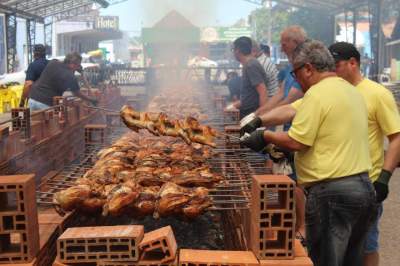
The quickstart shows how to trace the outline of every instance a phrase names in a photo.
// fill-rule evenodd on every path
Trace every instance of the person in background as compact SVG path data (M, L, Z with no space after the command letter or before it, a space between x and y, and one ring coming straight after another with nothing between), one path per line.
M48 63L48 61L46 58L46 51L45 46L41 44L38 44L34 46L33 52L34 62L30 63L26 72L26 76L23 91L20 102L19 106L21 107L25 107L26 106L26 102L30 92L33 83L37 81L41 75Z
M239 100L240 98L240 92L242 85L242 79L238 74L237 72L233 71L232 71L227 74L227 81L226 83L230 93L229 100L231 102L235 102Z
M269 99L268 104L258 110L253 114L251 114L246 118L247 122L241 121L241 131L250 133L257 128L262 126L260 116L264 115L277 107L289 104L303 97L304 94L299 83L296 80L291 74L293 68L292 64L293 60L293 55L296 48L306 42L307 34L303 28L295 25L296 26L290 26L283 30L281 34L281 49L288 57L290 64L281 71L278 76L279 83L280 85L276 94ZM303 190L299 188L296 188L296 231L303 236L305 235L305 226L304 222L305 218L305 196ZM293 153L287 152L287 158L293 173L289 175L295 182L297 179ZM285 123L283 127L283 131L288 131L291 125L290 123Z
M364 77L368 78L369 76L371 62L371 58L369 57L367 53L365 53L363 58L362 59L361 65L363 76L364 74Z
M372 168L369 172L369 176L376 190L377 201L379 205L378 218L368 233L364 249L364 266L379 266L379 236L378 223L383 211L382 203L387 198L389 190L388 185L393 172L399 163L400 155L400 117L395 100L391 92L381 85L362 76L360 69L360 54L354 45L346 42L339 42L330 46L329 49L335 60L336 64L336 73L341 77L356 87L363 96L367 106L368 112L369 140L369 152L372 164ZM389 144L385 155L384 153L384 139L386 136L389 140Z
M236 39L233 44L233 50L235 57L243 66L242 75L243 85L240 92L240 100L227 107L227 109L238 108L240 111L240 117L242 118L251 113L256 111L267 103L268 99L268 91L266 85L268 81L265 71L259 61L252 56L252 40L248 37L243 36Z
M278 106L287 104L291 103L300 98L303 97L303 93L299 84L290 74L293 69L292 64L293 59L293 54L296 47L305 42L307 38L307 35L304 29L296 25L288 27L282 31L280 40L281 44L281 50L288 56L289 64L279 73L278 78L280 84L281 84L277 92L271 99L268 105L261 109L256 112L257 115L260 115ZM291 125L289 123L283 127L287 131Z
M277 91L279 86L278 77L278 72L274 63L273 64L269 57L267 57L261 49L259 45L256 41L252 40L253 41L252 46L252 54L260 63L263 67L266 73L267 77L267 81L266 85L268 92L268 96L271 97L276 94Z
M81 62L82 58L79 53L69 53L65 58L63 63L57 60L53 60L48 63L41 76L32 86L29 96L29 107L32 111L44 109L48 108L53 105L53 97L58 96L62 96L64 92L68 90L72 92L73 95L95 105L96 105L97 101L81 93L79 85L74 73L80 69L81 69Z
M303 99L292 104L296 112L291 127L288 132L277 132L258 130L241 139L241 144L246 146L256 151L262 150L267 145L271 143L286 149L296 151L295 161L298 178L298 183L307 191L306 216L307 247L311 258L315 266L362 266L364 245L368 230L376 219L376 202L375 191L367 173L371 165L369 153L367 107L361 94L353 85L335 75L335 62L327 48L320 41L309 41L299 46L294 53L292 75L300 84L305 94Z
M270 47L266 41L262 41L261 43L260 41L260 48L263 52L266 57L271 58L271 54Z

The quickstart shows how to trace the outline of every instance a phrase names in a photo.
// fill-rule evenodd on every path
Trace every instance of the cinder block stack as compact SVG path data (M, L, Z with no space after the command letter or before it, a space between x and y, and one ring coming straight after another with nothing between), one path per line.
M304 248L301 244L299 240L295 240L295 249L294 254L295 252L295 258L291 260L279 260L275 259L267 260L260 260L260 266L313 266L313 264L310 258L308 257L306 252Z
M57 253L59 262L68 264L73 263L94 263L101 260L108 261L135 261L139 260L139 244L142 239L144 234L144 230L143 226L135 225L127 225L125 226L114 226L92 227L69 228L61 235L57 241Z
M36 205L34 175L16 175L12 176L0 176L0 264L7 264L30 262L34 259L39 249L39 236L38 221Z
M105 144L106 142L106 133L107 126L102 124L90 124L85 126L85 143L88 144Z
M13 131L17 131L18 129L21 133L21 136L25 139L30 139L31 135L30 116L30 109L28 108L16 108L11 110L11 116L13 120L12 123L12 127Z
M239 125L240 121L240 115L239 110L224 110L223 116L224 118L224 124L227 125Z
M122 121L120 115L117 113L108 112L107 114L106 112L106 124L108 128L117 127L121 127L122 125Z
M228 149L240 149L240 143L237 138L241 137L240 136L240 126L238 125L227 125L229 126L225 126L224 130L226 135L225 140L227 150ZM233 138L229 137L232 136L233 136Z
M258 175L253 176L252 191L252 196L251 215L252 223L250 231L251 249L259 260L268 259L280 259L285 260L294 258L295 224L295 205L294 194L295 184L293 180L286 176L272 175Z
M222 110L224 109L226 104L225 97L220 95L216 95L215 97L214 95L214 105L217 110Z
M177 258L175 261L166 263L154 262L147 262L143 261L133 262L109 262L101 261L97 263L97 266L176 266L178 265Z
M259 262L251 251L230 251L222 250L224 251L210 250L199 250L181 249L179 257L179 265L182 266L258 266Z
M176 255L177 251L177 245L175 237L171 226L168 226L155 230L145 234L143 239L139 246L141 251L141 261L149 264L154 263L158 263L158 264L170 262L175 260Z

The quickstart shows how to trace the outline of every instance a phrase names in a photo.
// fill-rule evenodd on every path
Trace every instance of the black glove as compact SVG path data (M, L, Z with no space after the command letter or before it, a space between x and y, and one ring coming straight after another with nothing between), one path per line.
M256 117L249 122L243 126L241 127L240 131L240 135L242 136L246 133L252 134L251 133L253 132L258 128L262 126L262 121L260 117Z
M269 144L266 148L266 152L268 153L271 160L275 163L279 163L286 159L287 160L290 162L292 162L294 158L294 153L283 148L277 146L273 144Z
M389 192L388 184L392 174L391 172L384 169L383 168L377 180L373 183L376 193L376 199L378 203L380 203L384 201L387 197Z
M261 152L267 145L268 143L265 141L264 136L264 131L262 130L257 130L255 131L249 135L244 135L246 136L241 137L240 144L245 146L257 152Z

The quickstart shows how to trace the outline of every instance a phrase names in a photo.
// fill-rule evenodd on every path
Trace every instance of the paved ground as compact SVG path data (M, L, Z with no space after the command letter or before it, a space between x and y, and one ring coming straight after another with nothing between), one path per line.
M380 240L381 246L381 266L396 266L400 265L400 253L397 245L399 244L400 238L400 195L399 191L400 187L400 169L398 168L391 179L390 184L390 193L388 199L384 203L384 210L383 215L380 226L381 232L381 236Z

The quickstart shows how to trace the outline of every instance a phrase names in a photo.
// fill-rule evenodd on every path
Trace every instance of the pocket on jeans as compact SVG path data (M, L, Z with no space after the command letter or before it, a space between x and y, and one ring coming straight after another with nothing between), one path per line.
M353 226L356 224L366 211L366 206L359 204L349 204L335 203L329 202L329 229L332 234L342 241L346 240L350 237L352 230Z
M313 197L308 197L307 200L306 204L305 219L306 233L306 237L309 249L313 249L314 248L314 244L318 243L321 236L321 213L315 198Z

